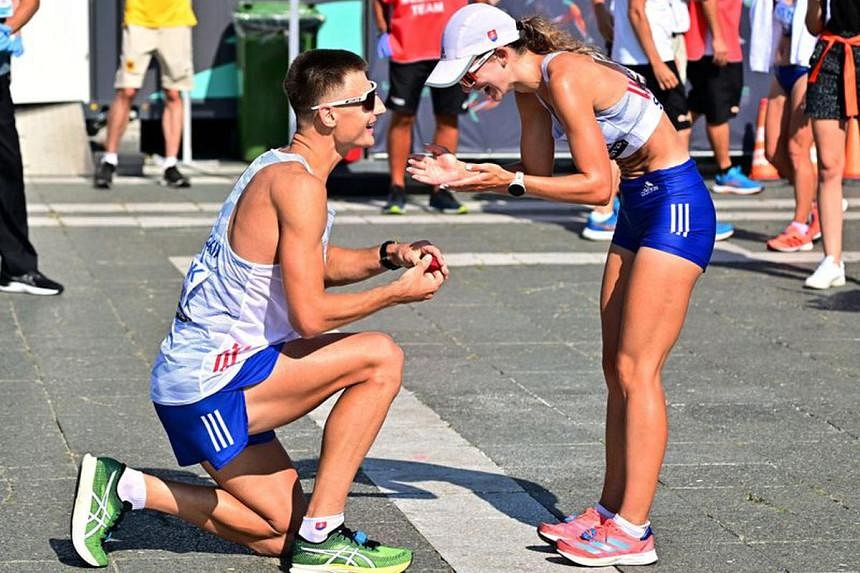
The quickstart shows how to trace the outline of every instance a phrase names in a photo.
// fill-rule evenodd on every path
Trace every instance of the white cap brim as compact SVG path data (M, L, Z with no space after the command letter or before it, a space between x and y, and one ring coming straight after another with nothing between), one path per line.
M445 60L440 60L436 65L425 83L427 86L435 88L444 88L452 86L458 83L466 73L477 56L466 56L460 58Z

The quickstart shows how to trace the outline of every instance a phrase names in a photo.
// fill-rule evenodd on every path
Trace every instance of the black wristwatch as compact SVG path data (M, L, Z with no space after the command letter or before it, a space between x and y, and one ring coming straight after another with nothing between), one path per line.
M392 262L387 251L387 247L392 244L396 244L396 241L392 240L387 240L380 245L379 252L379 261L381 265L387 269L391 270L395 270L401 267Z
M513 180L507 187L508 193L513 196L522 196L526 191L524 180L524 173L521 171L517 171Z

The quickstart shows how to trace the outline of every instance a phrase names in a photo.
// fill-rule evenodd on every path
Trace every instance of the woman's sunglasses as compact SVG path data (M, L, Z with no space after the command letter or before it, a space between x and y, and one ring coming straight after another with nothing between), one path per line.
M460 81L461 86L465 89L471 89L477 82L476 74L479 70L494 54L496 50L492 50L487 52L476 59L472 65L468 69Z
M370 88L360 96L319 104L310 108L313 112L324 107L337 107L348 106L357 104L361 104L364 111L371 112L375 109L377 84L376 82L370 81Z

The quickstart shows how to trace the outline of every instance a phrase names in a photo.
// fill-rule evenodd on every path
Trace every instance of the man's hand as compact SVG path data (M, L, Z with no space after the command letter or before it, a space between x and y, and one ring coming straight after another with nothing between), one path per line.
M667 91L673 89L678 85L679 81L677 77L666 63L662 62L651 63L651 66L658 84L662 90Z
M425 301L430 300L446 279L441 270L430 273L427 269L432 259L432 255L427 253L415 265L404 272L395 283L399 288L399 302L404 303Z
M728 54L729 54L727 46L725 42L721 36L714 36L712 41L713 53L713 63L720 67L727 65L728 61Z
M389 256L390 259L393 263L405 268L411 268L420 264L421 259L428 254L436 258L439 262L441 266L441 272L444 278L448 279L449 271L445 259L440 249L428 241L424 240L421 240L410 243L397 243L394 247Z

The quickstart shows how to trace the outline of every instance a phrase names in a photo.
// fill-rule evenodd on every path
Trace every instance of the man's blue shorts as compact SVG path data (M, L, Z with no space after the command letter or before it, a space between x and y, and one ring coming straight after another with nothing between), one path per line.
M248 446L268 442L275 438L274 431L248 436L248 420L243 389L261 382L271 374L281 350L282 343L264 349L245 360L238 373L225 387L195 403L177 406L153 404L166 432L179 465L185 466L208 461L216 470L221 469Z
M634 179L622 179L620 191L621 207L612 243L635 253L641 247L648 247L682 257L696 264L705 270L710 260L715 242L716 222L715 208L709 192L692 159L680 165L651 172Z

